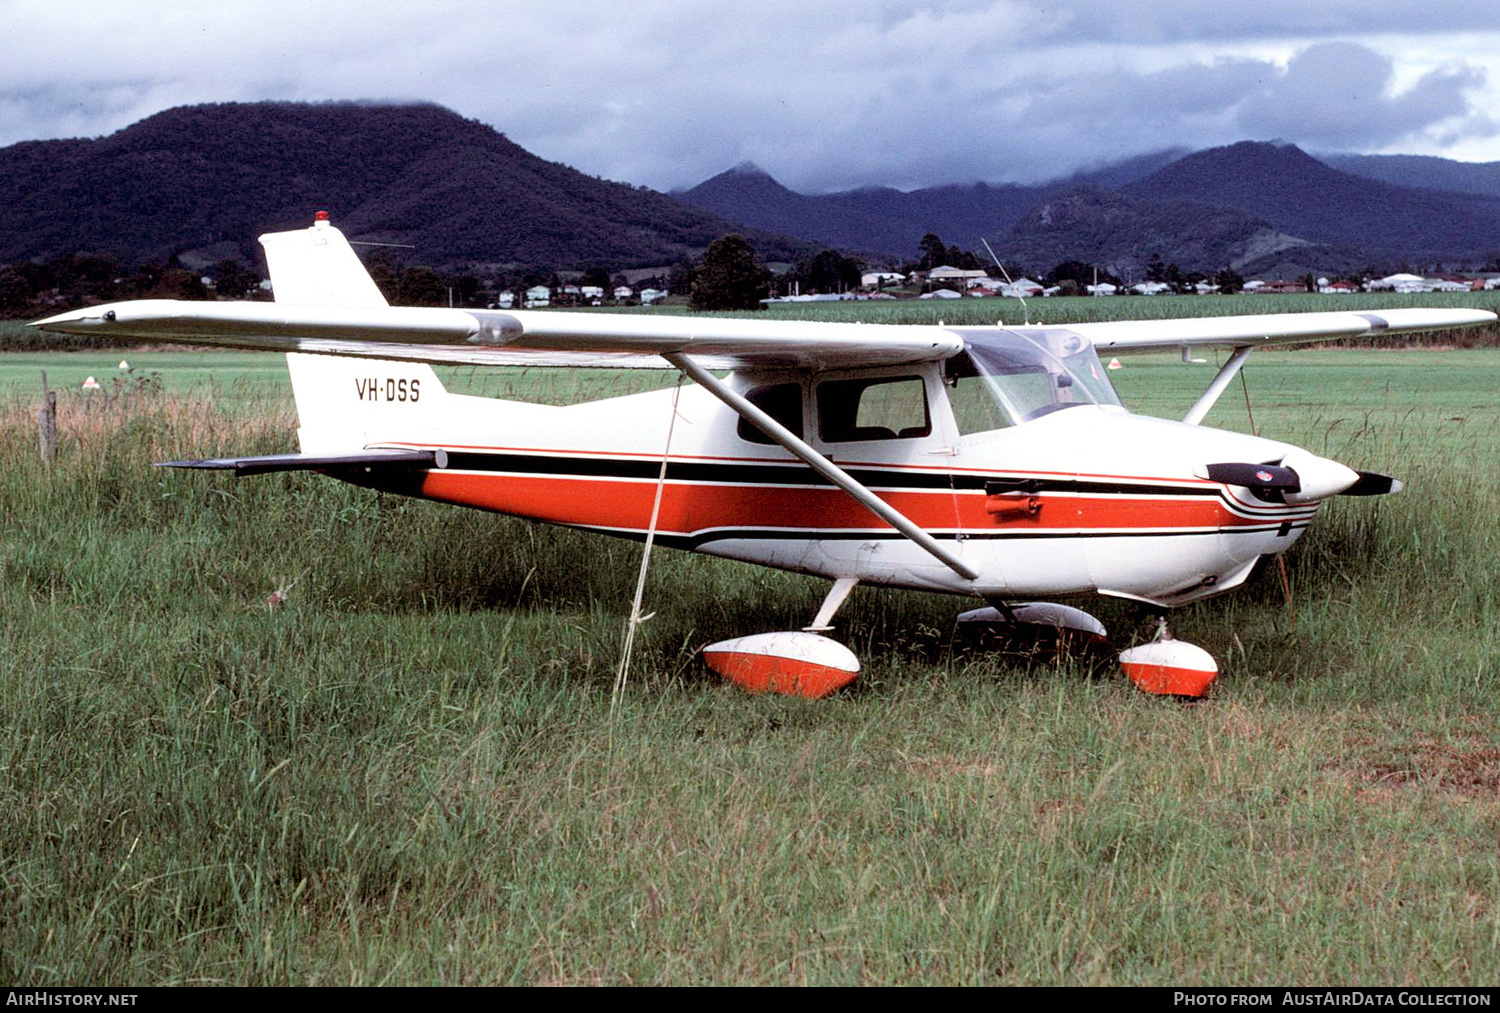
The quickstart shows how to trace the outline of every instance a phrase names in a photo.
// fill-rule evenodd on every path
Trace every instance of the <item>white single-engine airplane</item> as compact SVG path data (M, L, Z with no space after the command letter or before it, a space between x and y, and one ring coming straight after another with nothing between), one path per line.
M312 228L263 236L276 303L129 301L61 314L36 323L47 331L286 351L300 421L300 454L173 463L245 474L308 469L362 486L664 544L830 578L834 586L806 630L745 636L704 649L709 667L747 687L818 697L855 678L860 662L823 633L857 582L975 596L991 604L962 618L997 625L1037 623L1105 636L1097 619L1055 600L1102 593L1165 609L1227 591L1245 580L1258 560L1289 549L1329 496L1384 494L1401 487L1388 476L1354 470L1291 445L1198 425L1256 346L1493 323L1496 314L1474 310L1402 309L1018 327L891 326L662 316L389 307L342 234L320 212ZM697 385L559 408L447 392L429 365L662 365L663 359ZM1182 422L1138 416L1123 408L1096 353L1208 347L1234 350ZM1207 651L1170 638L1163 623L1158 640L1123 652L1120 661L1137 684L1151 692L1199 696L1218 671Z

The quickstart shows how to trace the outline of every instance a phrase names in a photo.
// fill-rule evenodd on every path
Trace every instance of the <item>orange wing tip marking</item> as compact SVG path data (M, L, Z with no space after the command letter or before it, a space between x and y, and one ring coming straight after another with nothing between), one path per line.
M1131 680L1143 691L1154 694L1193 697L1202 697L1218 675L1218 665L1210 654L1197 646L1179 641L1160 641L1133 648L1122 653L1119 658L1122 667Z
M711 670L747 690L756 693L771 692L814 699L824 697L847 685L857 677L860 666L858 659L848 648L823 636L804 632L781 632L747 636L710 645L704 649L705 662Z

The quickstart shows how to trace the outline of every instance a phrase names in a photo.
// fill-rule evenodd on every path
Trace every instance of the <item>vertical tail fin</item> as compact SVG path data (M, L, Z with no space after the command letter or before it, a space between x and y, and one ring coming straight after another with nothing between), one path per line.
M299 416L299 441L303 453L334 454L361 450L372 443L420 437L441 419L446 392L429 364L292 353L286 356ZM342 233L329 222L327 212L319 212L311 229L261 235L277 303L356 307L387 306L385 299Z
M260 240L265 252L276 302L303 305L366 307L381 307L389 305L342 233L331 224L327 212L319 211L311 229L262 235Z

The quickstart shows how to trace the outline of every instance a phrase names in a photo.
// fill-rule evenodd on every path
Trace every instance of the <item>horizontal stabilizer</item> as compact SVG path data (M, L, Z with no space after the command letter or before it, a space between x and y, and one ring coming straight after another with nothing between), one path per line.
M351 468L391 470L441 466L438 461L439 451L372 450L354 454L320 455L298 453L232 458L159 462L156 467L233 471L236 477L277 472L304 471L334 471Z

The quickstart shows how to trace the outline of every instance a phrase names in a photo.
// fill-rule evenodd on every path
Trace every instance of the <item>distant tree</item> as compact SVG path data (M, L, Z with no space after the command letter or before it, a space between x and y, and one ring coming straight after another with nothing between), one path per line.
M14 318L28 315L35 294L28 284L24 275L12 265L0 272L0 316Z
M604 289L607 293L612 286L608 269L602 266L594 265L585 268L579 280L579 286L594 286Z
M1145 274L1145 281L1161 283L1166 281L1166 268L1159 253L1154 251L1148 259Z
M930 232L923 236L919 246L920 254L917 264L917 270L927 271L943 265L947 256L947 250L939 236L934 233Z
M769 292L769 271L755 260L754 251L743 237L737 234L728 234L713 241L706 251L703 263L691 288L693 308L704 310L764 309L761 301Z
M109 300L121 295L113 281L123 273L118 264L110 258L88 255L65 254L48 262L47 266L52 273L53 287L59 289L66 303L76 305Z
M187 270L168 271L165 280L170 279L174 289L173 296L178 299L185 300L208 300L213 297L202 281L202 277L198 272Z
M55 287L53 271L48 266L29 261L18 261L0 270L0 316L13 317L31 316L41 294Z
M522 291L539 286L545 286L556 292L560 285L559 279L555 271L549 267L537 266L530 266L518 270L514 276L514 285Z
M684 257L671 267L666 280L666 287L669 292L675 295L690 295L700 267L692 259Z
M863 262L855 258L845 256L831 249L824 249L809 262L798 266L798 279L810 290L823 293L831 293L850 290L859 286L864 268Z
M448 279L449 283L454 291L455 305L478 307L485 305L486 300L483 296L483 284L480 278L467 274Z
M961 270L980 270L980 260L973 252L959 248L955 245L948 248L944 257L944 263Z
M214 272L216 295L222 299L242 299L247 289L254 283L254 277L246 272L236 260L227 259L219 262L216 266Z
M397 305L414 306L446 306L448 298L447 286L441 276L434 270L428 267L414 266L401 272L397 293L397 297L394 301Z
M1231 294L1239 292L1243 289L1245 282L1243 277L1231 269L1226 268L1214 275L1214 281L1219 287L1220 292L1224 294Z
M1081 289L1096 282L1112 284L1117 286L1121 284L1120 279L1107 271L1081 261L1071 260L1057 264L1044 276L1043 283L1048 286L1057 285L1066 280L1073 280Z
M388 249L376 247L365 258L365 266L372 279L388 301L395 301L399 293L400 282L394 259Z
M37 295L55 286L54 273L49 266L29 261L21 261L11 265L8 270L14 271L20 276L29 292L33 295Z
M147 261L138 265L133 276L125 279L128 294L135 296L142 296L154 290L159 285L165 270L161 263L153 261Z

